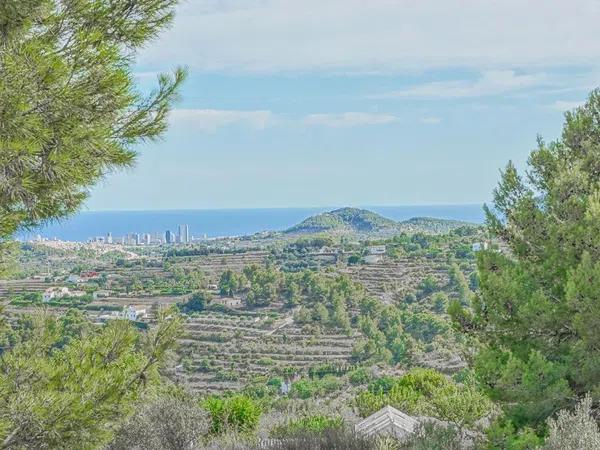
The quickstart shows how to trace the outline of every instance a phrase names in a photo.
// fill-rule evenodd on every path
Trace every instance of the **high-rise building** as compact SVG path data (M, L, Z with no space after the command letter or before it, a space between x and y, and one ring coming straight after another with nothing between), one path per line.
M144 244L146 245L150 245L151 241L151 235L149 233L145 233L144 236Z
M113 238L111 232L108 232L106 236L105 243L108 244L113 244Z
M165 243L170 244L175 243L175 235L169 230L168 229L165 233Z
M141 241L140 240L140 234L138 233L134 233L133 236L133 240L135 244L136 245L140 245Z
M182 224L184 225L179 225L179 242L182 243L189 243L189 226L186 224Z

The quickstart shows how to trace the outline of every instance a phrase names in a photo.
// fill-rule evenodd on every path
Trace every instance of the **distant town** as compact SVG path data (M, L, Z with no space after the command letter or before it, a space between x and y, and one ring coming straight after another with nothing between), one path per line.
M183 224L178 226L177 233L171 230L167 230L163 232L155 232L151 233L145 232L141 233L137 232L132 232L122 236L113 236L111 232L107 232L104 236L95 236L87 239L87 243L94 243L110 245L137 246L161 245L166 244L187 244L195 241L208 240L206 233L199 237L195 237L190 234L190 229L188 224ZM44 237L38 233L33 240L39 242L53 240L59 239L51 239Z

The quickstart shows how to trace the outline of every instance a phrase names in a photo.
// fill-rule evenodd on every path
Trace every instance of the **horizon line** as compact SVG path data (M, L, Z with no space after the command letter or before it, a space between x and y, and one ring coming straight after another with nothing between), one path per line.
M84 213L128 212L171 212L194 211L223 211L246 210L256 210L311 209L321 209L330 210L344 208L359 208L363 209L374 208L414 207L441 207L464 206L478 206L482 207L487 202L450 203L425 203L403 204L384 204L345 206L334 205L324 206L279 206L257 207L228 207L206 208L177 208L155 209L95 209L91 210L83 209L74 213L73 215Z

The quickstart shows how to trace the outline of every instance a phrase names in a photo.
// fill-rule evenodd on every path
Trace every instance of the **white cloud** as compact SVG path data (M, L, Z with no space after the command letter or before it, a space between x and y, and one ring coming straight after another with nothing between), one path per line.
M420 122L424 124L437 124L441 123L442 119L438 117L424 117L420 119Z
M550 107L550 108L563 112L569 111L582 105L586 102L584 101L568 101L558 100L553 103Z
M332 114L311 114L305 117L304 123L308 125L313 125L331 127L348 127L374 125L383 125L398 122L399 118L395 116L387 114L381 114L354 112L344 112L346 113Z
M371 96L371 98L454 98L477 97L494 95L551 85L553 84L548 76L544 73L534 74L519 74L511 70L494 70L483 72L479 79L471 81L464 80L432 82L411 86L404 89Z
M264 110L256 110L252 111L236 110L196 109L174 109L170 114L170 122L174 125L182 124L197 130L208 132L212 132L221 127L236 124L243 124L256 129L263 129L271 124L274 116L270 111Z
M423 70L442 67L499 68L519 67L524 68L575 65L589 66L591 61L600 61L600 3L596 0L541 0L525 2L521 0L484 1L478 0L326 0L256 0L195 0L182 2L173 27L143 51L140 60L144 67L156 69L183 63L198 71L211 70L242 72L312 71L316 70L352 72Z

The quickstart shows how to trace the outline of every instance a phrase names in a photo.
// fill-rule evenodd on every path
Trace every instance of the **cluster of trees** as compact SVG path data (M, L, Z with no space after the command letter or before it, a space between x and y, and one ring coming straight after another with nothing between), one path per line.
M143 393L161 384L161 378L158 371L181 330L182 322L173 311L160 311L157 326L142 333L127 320L114 320L102 328L94 328L80 312L72 310L61 318L41 313L34 316L23 316L16 324L3 323L1 332L4 345L0 365L0 440L5 448L97 448L111 440L115 427L130 413L133 406Z
M355 402L360 414L365 417L377 411L387 405L391 405L409 414L416 415L425 415L447 420L463 425L470 425L490 412L492 405L489 399L471 383L457 383L438 372L431 369L414 369L401 377L385 377L379 378L369 383L368 389L357 396Z
M384 305L375 298L366 298L361 301L359 310L353 321L361 332L363 337L357 343L353 349L353 357L359 361L383 362L394 365L400 363L409 364L416 355L426 350L429 344L444 337L448 342L448 347L453 340L450 336L451 330L449 321L437 312L430 310L415 310L408 305Z
M489 231L507 246L508 251L481 251L478 256L479 290L468 308L455 306L451 312L458 327L478 338L485 347L473 362L477 377L492 398L503 406L504 418L494 429L495 445L506 447L527 441L533 432L541 437L547 432L546 419L560 409L571 407L588 392L597 392L600 388L600 335L597 330L600 319L600 137L600 91L595 90L586 104L567 114L562 136L549 144L539 139L538 146L529 157L527 175L522 177L510 162L494 194L493 208L486 208Z
M460 260L473 260L474 256L472 251L471 244L480 231L477 227L461 227L442 234L429 234L421 232L411 233L401 233L385 241L388 251L389 256L394 257L399 257L404 255L423 256L430 258L435 258L444 256L449 257L456 258Z
M359 285L346 276L329 277L321 273L307 270L296 273L282 272L273 266L261 267L257 265L250 265L245 267L241 273L230 270L224 271L220 278L218 286L222 295L232 296L236 294L244 295L249 306L266 306L282 298L285 306L292 307L303 305L321 309L322 314L317 314L315 321L328 322L330 311L334 316L337 310L342 320L342 311L349 307L356 306L360 298L365 295L364 289ZM304 321L303 311L299 316L299 320ZM328 312L323 312L323 306Z

